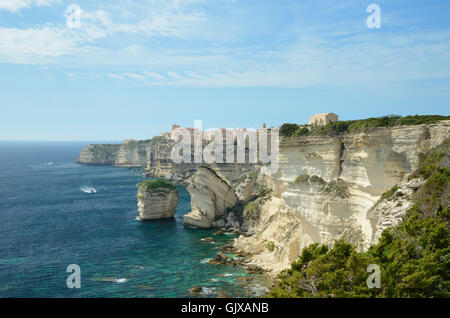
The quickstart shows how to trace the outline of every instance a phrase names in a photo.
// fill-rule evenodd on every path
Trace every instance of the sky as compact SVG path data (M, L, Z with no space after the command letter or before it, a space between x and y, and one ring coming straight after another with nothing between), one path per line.
M259 128L264 122L269 126L278 126L284 123L305 123L314 113L335 112L342 121L387 115L432 114L450 115L450 0L369 0L143 0L139 1L123 0L96 1L92 0L0 0L0 140L104 140L147 139L169 130L173 123L192 128L195 120L203 120L203 128ZM380 7L381 28L368 28L367 19L374 13L366 10L371 3Z

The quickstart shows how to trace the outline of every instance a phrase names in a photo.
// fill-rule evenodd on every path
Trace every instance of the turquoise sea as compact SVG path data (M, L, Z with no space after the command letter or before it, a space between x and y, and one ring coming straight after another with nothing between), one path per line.
M194 297L216 297L219 290L231 297L253 296L260 291L258 285L243 284L244 269L229 266L208 264L207 260L215 256L221 245L229 243L232 237L228 235L214 235L215 230L199 230L182 226L182 216L190 210L190 196L184 187L179 186L180 198L175 219L143 222L137 220L136 184L144 179L141 171L115 167L76 164L79 151L87 142L51 142L0 142L0 297L192 297L188 289L194 286L202 286L202 293ZM78 264L81 269L81 289L69 289L66 285L67 276L66 269L69 264ZM92 194L84 192L89 187L95 188L98 193ZM201 240L206 237L214 237L216 243Z

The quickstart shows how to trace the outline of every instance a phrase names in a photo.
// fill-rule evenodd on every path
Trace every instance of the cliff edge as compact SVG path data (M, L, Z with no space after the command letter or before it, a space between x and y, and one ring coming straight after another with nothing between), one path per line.
M437 146L450 137L450 121L445 120L430 124L374 128L364 132L355 132L340 134L286 136L281 139L279 156L280 168L277 174L264 177L271 186L272 192L269 198L257 204L258 221L254 224L251 235L242 235L233 243L237 252L249 255L251 263L276 273L287 268L299 256L302 249L313 243L330 244L339 239L343 239L353 244L360 250L366 250L370 245L375 243L383 229L398 224L409 205L407 197L422 183L420 179L408 180L408 175L418 168L420 154ZM384 193L399 183L399 189L393 190L396 196L405 198L394 203L380 203L372 209ZM389 212L382 212L387 206L389 204Z

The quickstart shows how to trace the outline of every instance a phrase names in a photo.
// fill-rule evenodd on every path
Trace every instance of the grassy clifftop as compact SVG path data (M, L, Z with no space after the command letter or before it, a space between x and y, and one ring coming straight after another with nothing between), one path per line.
M320 135L325 135L332 136L346 134L366 132L373 128L382 127L407 126L426 124L432 124L442 120L450 120L450 116L430 115L424 115L422 116L417 115L413 116L408 116L404 117L396 116L389 116L377 118L371 118L359 120L341 121L330 123L324 126L318 126L308 127L307 125L287 124L283 124L280 128L280 134L286 137L297 136Z
M147 180L140 183L138 185L139 190L146 191L144 192L151 191L161 189L165 189L174 190L177 188L172 183L166 180L161 179L157 179L155 180Z

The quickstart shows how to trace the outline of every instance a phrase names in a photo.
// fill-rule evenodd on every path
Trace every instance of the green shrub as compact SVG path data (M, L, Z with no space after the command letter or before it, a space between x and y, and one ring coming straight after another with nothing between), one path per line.
M350 196L348 184L343 180L339 178L340 179L330 181L329 183L325 185L325 191L341 198L347 198Z
M391 189L384 193L382 195L379 200L384 200L389 198L393 196L394 194L398 189L399 188L398 185L394 185Z
M270 189L264 186L261 186L260 190L258 194L258 197L261 198L266 196L272 192L272 189Z
M322 186L326 184L326 181L321 177L316 175L312 175L311 177L310 175L309 182L315 184L322 185Z
M419 165L417 170L411 176L411 178L416 177L428 178L434 173L440 169L446 166L450 166L450 154L449 156L450 139L447 139L438 147L426 153L419 154Z
M397 125L401 126L406 125L412 125L429 124L433 124L439 121L444 120L449 120L450 116L430 115L416 115L412 116L408 116L400 118L398 120L396 124Z
M293 135L297 129L299 125L295 124L291 124L287 123L281 126L279 132L281 136L284 136L289 137Z
M266 247L270 252L274 252L275 248L275 246L274 242L270 242L272 241L268 242L267 241Z
M303 174L299 176L295 179L295 183L299 185L304 184L308 182L310 176L307 174Z
M259 207L258 203L254 201L250 201L252 202L245 203L244 206L243 211L244 215L250 213L252 213L258 211Z
M303 250L298 260L292 264L290 269L281 273L279 285L270 291L269 297L362 297L360 296L370 297L373 292L365 285L367 277L366 269L370 262L369 258L364 254L356 252L353 246L342 241L337 241L331 250L326 246L317 244L313 244Z
M166 180L160 179L156 179L154 180L147 180L142 182L138 184L139 189L143 191L146 191L155 190L163 188L173 190L177 188L170 182Z

